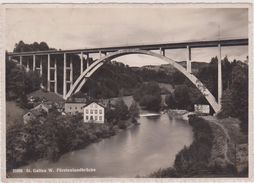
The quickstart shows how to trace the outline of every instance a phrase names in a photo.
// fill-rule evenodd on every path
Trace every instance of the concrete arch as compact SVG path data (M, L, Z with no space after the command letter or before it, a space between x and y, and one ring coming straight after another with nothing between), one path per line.
M78 78L72 86L65 97L64 98L65 100L73 94L78 92L86 82L89 77L105 63L108 61L113 59L124 55L135 54L143 54L152 56L161 59L165 61L171 65L183 74L196 86L212 107L216 113L219 112L221 107L217 102L215 98L207 88L202 84L200 80L196 78L193 74L189 73L186 69L179 64L173 60L169 58L158 53L156 53L151 51L136 49L127 49L125 50L120 50L109 54L99 59L89 66Z

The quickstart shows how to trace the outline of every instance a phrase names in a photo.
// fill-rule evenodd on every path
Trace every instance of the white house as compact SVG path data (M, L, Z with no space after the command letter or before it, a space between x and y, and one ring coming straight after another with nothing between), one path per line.
M91 122L98 123L104 123L105 119L105 107L102 105L98 103L94 102L93 102L91 103L90 103L83 107L84 111L84 116L83 114L84 120L84 122L87 123Z

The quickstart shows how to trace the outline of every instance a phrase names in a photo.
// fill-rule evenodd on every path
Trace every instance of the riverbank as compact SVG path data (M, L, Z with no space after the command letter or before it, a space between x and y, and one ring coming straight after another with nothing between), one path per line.
M161 169L149 175L148 177L154 177L158 178L169 177L248 177L248 158L246 144L247 143L246 136L240 132L239 123L237 119L231 118L221 119L211 116L201 116L191 115L188 123L192 126L194 134L194 142L188 147L184 147L176 156L175 161L173 166L165 169Z

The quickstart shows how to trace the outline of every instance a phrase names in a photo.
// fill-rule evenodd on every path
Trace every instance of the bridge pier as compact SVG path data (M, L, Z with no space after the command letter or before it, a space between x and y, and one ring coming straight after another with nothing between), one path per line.
M48 62L47 67L48 65L47 72L47 90L50 91L50 54L48 54Z
M36 66L36 62L35 65L35 71L39 70L40 78L42 75L42 58L41 56L39 62L40 60L39 65L39 67Z
M73 61L71 57L70 59L70 89L72 87L73 83Z
M101 59L102 55L101 51L99 51L99 59Z
M160 48L160 55L166 56L165 55L165 49Z
M35 67L36 72L38 70L39 70L39 74L42 79L42 57L41 55L39 62L40 60L39 65L39 67ZM43 88L43 83L41 80L40 87Z
M29 72L30 71L29 62L29 58L26 63L26 71Z
M81 52L80 59L81 59L80 68L80 73L84 72L83 71L83 52Z
M107 55L106 52L99 51L99 59L101 59L103 55L106 56Z
M57 60L55 57L54 68L54 92L57 93Z
M20 62L21 67L22 65L22 56L20 56L20 61L19 59Z
M40 68L39 66L40 70L40 75L42 78L42 56L40 59Z
M191 73L191 49L189 45L187 45L187 55L186 64L187 72L190 73Z
M87 64L86 67L87 69L89 66L89 54L87 52L86 57L87 55L86 60L87 61L86 64Z
M66 80L66 53L64 53L64 62L63 75L64 76L63 81L63 97L67 96L66 95L66 83L67 85Z
M221 59L221 44L218 44L218 103L221 107L221 100L223 88L222 83L222 74Z
M36 57L34 53L33 58L33 71L35 71L36 63Z

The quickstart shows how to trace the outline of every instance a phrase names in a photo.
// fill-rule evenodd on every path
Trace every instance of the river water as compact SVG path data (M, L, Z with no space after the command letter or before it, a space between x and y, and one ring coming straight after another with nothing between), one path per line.
M50 162L45 160L41 160L26 166L22 167L23 171L28 168L32 171L34 170L52 168L55 172L39 173L20 173L10 174L11 177L46 177L53 178L60 177L64 178L71 177L75 178L80 177L134 177L138 175L147 175L161 168L165 168L173 165L175 156L185 145L188 146L192 143L193 137L192 129L186 121L170 117L166 114L146 116L150 112L142 111L142 114L138 121L141 125L135 126L107 139L104 139L100 142L91 144L84 149L79 150L65 154L56 162ZM88 172L62 173L56 172L57 168L90 168L97 170L94 172Z

